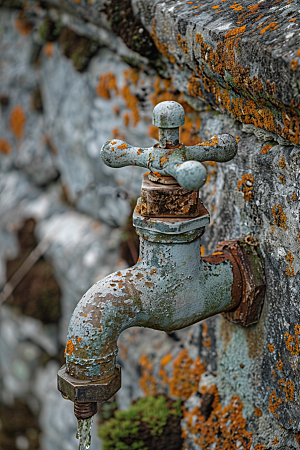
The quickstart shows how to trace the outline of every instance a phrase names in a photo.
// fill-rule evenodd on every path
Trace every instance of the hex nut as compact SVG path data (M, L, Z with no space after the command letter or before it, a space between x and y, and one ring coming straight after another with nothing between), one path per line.
M57 375L58 389L64 397L74 402L84 403L89 402L97 402L101 403L106 401L112 397L121 387L121 368L117 365L113 375L110 377L101 381L94 381L80 380L70 376L66 371L66 364L60 368Z
M199 205L199 196L198 191L189 191L176 184L171 185L161 184L150 181L150 180L148 175L144 175L141 190L141 209L140 214L145 217L180 218L191 218L199 216L200 212Z
M221 314L229 321L244 326L249 326L258 323L260 316L263 304L265 289L265 278L262 260L258 247L255 247L248 244L246 239L239 239L237 240L224 241L218 243L216 251L229 251L234 257L239 267L242 277L243 288L241 301L237 307Z

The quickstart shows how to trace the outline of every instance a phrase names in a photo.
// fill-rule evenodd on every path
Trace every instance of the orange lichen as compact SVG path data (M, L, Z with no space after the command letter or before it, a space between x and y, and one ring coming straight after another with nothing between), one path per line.
M239 180L237 186L237 190L240 191L240 190L244 193L244 197L245 201L249 201L251 197L252 199L253 193L253 181L254 179L252 175L248 173L248 174L243 175L241 180Z
M124 122L124 126L127 127L129 126L130 120L130 115L129 113L125 113L123 117Z
M154 91L150 99L154 105L163 101L176 101L182 105L185 111L185 124L180 129L180 140L186 145L196 145L199 141L199 132L201 121L199 114L184 100L184 94L178 92L173 86L172 79L168 80L157 77L157 78L154 84ZM158 141L158 128L153 126L149 126L148 131L148 135Z
M255 411L254 415L257 417L261 417L262 416L262 412L259 408L255 406Z
M288 252L287 255L286 259L291 265L293 262L294 258L291 252Z
M116 148L119 149L127 149L128 147L129 146L125 143L124 143L120 145Z
M295 329L295 342L293 336L288 333L285 333L284 338L287 350L289 350L292 356L293 355L299 355L300 351L299 341L300 331L300 325L298 324L296 324Z
M278 164L278 166L282 168L282 169L286 169L286 164L285 159L283 156Z
M27 20L26 20L24 16L24 12L23 11L18 14L18 18L16 22L15 21L15 26L16 28L22 35L27 36L29 35L33 27L33 25Z
M205 347L209 350L211 349L211 339L208 333L208 327L206 322L203 322L202 325L202 341Z
M9 122L11 130L15 136L15 137L19 139L23 137L24 133L24 129L26 122L26 116L23 109L22 105L16 105L12 110L10 115Z
M67 345L66 343L65 352L63 353L71 355L74 351L74 345L72 341L73 340L68 340Z
M219 141L217 135L214 135L210 140L202 143L198 143L197 145L202 146L212 146L216 145Z
M252 439L252 433L246 430L246 421L242 416L243 405L238 396L233 397L229 405L222 407L216 385L209 388L203 388L201 394L211 399L210 411L207 418L207 412L202 405L196 406L189 412L184 407L184 418L186 422L186 428L194 436L194 441L200 448L207 449L213 444L215 450L234 449L240 447L246 450L250 450Z
M162 358L159 373L163 383L168 387L170 394L184 399L188 398L197 391L200 378L205 369L198 356L195 361L189 356L187 350L184 348L174 360L172 366L172 373L170 378L165 369L166 364L170 362L169 359Z
M286 272L287 275L291 277L294 276L295 276L295 272L292 266L288 266Z
M266 447L267 446L259 443L255 446L255 450L264 450Z
M126 105L131 111L131 115L133 122L133 126L136 126L140 119L138 108L139 99L133 94L131 92L129 85L125 85L122 91L123 98L125 99Z
M210 45L205 43L200 33L196 34L196 47L195 51L199 54L199 45L202 62L190 78L188 88L189 94L197 98L204 98L204 91L214 95L214 101L221 111L226 110L244 123L251 124L279 134L297 144L300 139L300 118L295 107L294 102L289 109L284 105L279 103L275 98L276 88L275 83L267 80L265 88L261 81L255 75L252 79L248 76L250 71L249 67L244 68L237 60L235 49L237 41L246 30L246 25L230 30L226 33L224 42L219 42L214 50ZM222 87L212 76L208 77L206 67L207 64L212 74L221 75L224 79L226 71L231 74L235 88L234 90L231 84L226 83L226 87ZM275 122L274 115L272 111L273 106L282 116L283 129L279 124ZM273 30L278 26L273 22L266 27ZM236 95L234 91L241 91L242 98ZM265 94L267 91L269 103L266 102ZM286 110L289 110L289 119L286 118Z
M123 133L116 127L112 129L112 136L114 139L125 140L125 137Z
M159 140L159 132L158 127L154 126L155 125L150 125L148 128L147 134L151 137L156 140Z
M281 205L276 205L271 209L273 216L275 225L285 230L286 231L288 227L287 227L286 223L287 217L284 213Z
M294 386L292 381L287 381L284 388L284 391L286 395L286 401L291 401L291 403L294 399Z
M0 153L7 154L9 153L11 149L11 145L10 144L6 139L0 138Z
M279 360L279 361L276 366L276 368L281 371L282 371L283 367L283 364L281 360Z
M150 34L153 40L155 45L160 53L161 53L173 63L177 62L176 61L174 56L170 53L169 52L168 46L165 42L164 45L158 38L156 34L156 29L155 27L156 23L156 19L154 19L151 33Z
M51 42L49 42L45 44L44 48L44 52L47 57L52 57L53 55L53 43Z
M278 413L277 415L275 412L278 408L283 402L284 401L280 398L277 398L275 391L272 391L271 395L270 393L268 409L276 416L274 417L278 417Z
M294 192L291 197L292 202L293 201L296 201L297 199L297 197L296 192Z
M177 36L177 40L179 44L179 45L184 52L185 53L189 52L188 51L186 40L182 38L180 34L178 32Z
M144 353L140 359L139 363L141 367L141 377L139 381L141 389L143 390L146 395L153 395L157 394L157 383L156 379L153 375L153 369L154 365L150 362L145 354Z
M270 344L268 344L268 348L271 353L275 350L275 346Z
M296 60L291 60L290 65L291 70L293 70L293 71L297 70L298 65L298 61Z
M97 95L103 98L110 99L111 97L111 91L114 91L117 96L118 92L118 91L115 74L111 73L107 73L100 76L98 86L97 84L96 91Z
M269 31L273 31L277 29L278 28L278 24L276 22L272 22L260 31L260 34L262 34L269 30Z
M283 184L287 183L286 182L285 178L281 175L279 177L279 181Z

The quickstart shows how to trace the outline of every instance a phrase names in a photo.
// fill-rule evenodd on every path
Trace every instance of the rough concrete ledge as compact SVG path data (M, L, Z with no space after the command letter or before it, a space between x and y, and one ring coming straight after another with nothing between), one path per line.
M168 68L165 74L174 79L176 87L187 94L199 100L204 100L221 112L227 113L247 125L253 125L263 130L263 140L273 140L284 145L299 144L300 130L300 65L298 66L300 55L300 6L297 0L264 0L258 3L253 0L245 0L239 3L232 0L196 0L192 1L182 0L112 0L108 1L98 0L93 3L88 0L62 0L59 6L92 23L102 27L108 27L103 11L104 3L108 4L113 14L113 22L108 20L112 27L120 30L119 34L131 49L138 40L132 33L133 25L141 33L149 33L149 48L152 44L151 39L167 64ZM136 27L136 22L124 19L123 11L128 11L128 6L133 12L132 17L141 20L141 28ZM50 0L50 3L58 5L55 0ZM123 32L126 27L132 31Z
M218 110L228 113L245 124L251 124L266 131L278 136L295 144L299 143L300 112L299 107L299 74L300 38L299 33L300 21L299 6L296 1L278 0L264 0L259 3L249 0L237 3L232 0L188 1L148 1L136 1L142 21L147 27L157 47L173 65L173 75L177 66L180 71L190 71L187 85L181 86L186 92L196 98L205 100ZM152 3L152 16L148 13Z

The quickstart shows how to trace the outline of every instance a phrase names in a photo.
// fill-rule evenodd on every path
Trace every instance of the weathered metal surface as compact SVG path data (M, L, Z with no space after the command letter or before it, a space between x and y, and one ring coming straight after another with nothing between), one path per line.
M86 413L89 414L87 417L91 416L88 411L94 410L95 415L96 411L92 406L84 405L87 403L100 403L106 401L114 395L121 387L121 369L117 364L111 376L107 378L97 382L84 380L70 376L67 372L66 366L64 364L58 372L57 377L58 385L58 389L64 397L76 403L77 403L76 411L80 414L84 414L84 409L87 409ZM83 403L83 407L79 406ZM75 412L76 418L77 416Z
M185 115L183 107L179 103L172 101L164 101L155 106L153 113L153 125L159 127L159 148L171 148L179 144L179 127L185 123Z
M68 373L73 377L91 381L100 381L115 371L115 359L117 351L116 343L119 335L123 330L132 326L142 326L169 332L188 326L205 318L236 306L239 298L232 299L232 287L234 283L241 292L241 279L239 273L233 270L233 266L229 259L213 264L201 260L199 238L190 242L177 244L171 243L151 242L141 238L140 247L140 261L133 267L110 275L93 286L84 296L75 310L70 323L66 351L66 364Z
M217 252L222 251L229 251L235 258L241 272L243 283L243 288L241 301L237 308L232 311L225 312L223 315L229 321L245 326L253 325L259 321L262 308L265 290L265 280L264 271L261 259L257 247L252 244L250 246L245 240L241 239L220 242L217 247Z
M185 219L183 218L175 219L177 218L156 218L152 217L148 218L141 215L140 212L140 198L133 214L133 225L137 228L142 228L153 232L160 233L168 235L172 236L186 233L197 229L202 228L209 224L210 220L210 216L208 212L201 202L199 204L199 213L198 217Z
M234 277L235 281L232 285L232 292L231 290L233 302L235 306L234 309L239 307L241 302L243 298L243 294L245 289L244 282L244 277L241 271L241 265L233 255L232 253L227 250L227 248L223 248L225 249L220 249L211 255L205 256L201 259L206 262L212 264L218 264L222 262L227 260L231 262L232 266L232 270ZM228 308L230 312L233 308ZM225 311L223 314L227 314Z
M163 106L159 107L160 104L156 106L160 113L158 123L163 123L164 126L170 125L170 128L160 127L160 144L146 149L131 146L124 141L116 140L107 141L101 148L101 157L107 166L118 168L130 165L135 165L147 168L164 176L171 176L175 178L181 187L187 190L198 190L205 184L207 177L206 169L201 162L206 161L210 161L225 162L231 160L236 155L237 149L237 142L232 136L228 135L215 136L209 141L192 146L187 147L179 143L179 130L173 125L182 122L182 117L181 106L176 102L162 102ZM172 112L174 109L175 119L172 118ZM178 110L180 111L178 120Z
M140 214L147 217L162 217L166 218L170 217L181 218L195 217L199 215L199 195L198 191L189 191L184 189L177 184L167 185L153 182L149 180L149 177L146 173L143 177L143 179L141 191Z
M160 128L178 128L185 123L185 113L183 107L178 102L172 101L164 101L157 104L153 110L153 124Z

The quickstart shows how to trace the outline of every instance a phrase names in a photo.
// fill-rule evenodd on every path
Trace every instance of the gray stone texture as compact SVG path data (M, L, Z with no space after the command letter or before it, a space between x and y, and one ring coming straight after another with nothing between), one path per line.
M20 10L7 2L0 2L0 114L0 285L5 283L5 261L18 255L16 232L27 217L37 220L36 235L39 242L46 239L50 242L45 256L52 264L62 292L62 316L58 324L49 325L19 314L9 306L1 306L0 326L2 403L12 404L15 398L25 397L33 411L40 411L41 450L76 448L75 422L71 403L62 399L56 388L55 375L59 365L55 356L65 342L67 326L73 309L83 293L97 280L127 264L120 258L121 228L131 211L131 201L138 197L143 170L136 168L111 169L103 165L99 157L100 146L107 140L119 136L132 145L151 146L155 142L148 134L153 103L168 99L179 100L188 108L187 116L197 128L187 127L182 139L200 139L204 142L215 134L228 133L239 137L239 150L234 160L225 164L207 164L209 180L199 193L212 218L201 241L206 254L212 253L219 241L251 235L258 242L264 261L267 288L260 324L246 328L232 324L219 315L170 337L164 333L141 329L126 330L119 339L119 361L122 366L123 387L116 397L121 410L144 393L139 384L141 358L144 353L153 366L153 375L161 391L168 392L159 375L162 358L170 354L173 361L185 348L193 361L199 356L205 368L199 383L199 392L216 385L223 409L238 395L248 432L253 432L250 446L233 441L237 449L299 449L299 356L300 352L299 291L300 282L299 153L299 3L265 0L257 4L249 0L242 3L207 1L132 1L132 12L141 22L141 28L151 33L158 50L155 62L133 50L133 46L116 35L102 10L104 2L48 1L49 11L32 1L19 19ZM66 57L66 41L49 35L44 41L41 29L49 18L61 27L98 42L99 48L82 71L76 70L77 56ZM201 449L199 435L192 432L186 417L181 424L185 433L185 449ZM204 398L195 392L184 404L188 414L203 404ZM48 355L49 361L44 368L39 365L41 351ZM92 450L101 447L95 437ZM206 448L222 448L211 442ZM171 377L172 363L165 367ZM165 77L158 88L159 75ZM41 97L42 108L36 104Z

